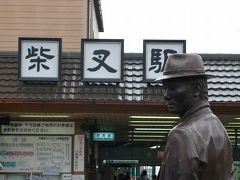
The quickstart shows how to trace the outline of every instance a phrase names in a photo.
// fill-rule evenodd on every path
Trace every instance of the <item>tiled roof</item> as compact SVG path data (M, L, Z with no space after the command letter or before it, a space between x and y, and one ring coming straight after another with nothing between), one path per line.
M142 54L125 54L123 82L119 83L87 83L81 82L81 65L80 54L73 53L69 54L65 53L62 58L61 73L61 81L55 83L43 82L25 82L18 80L18 62L17 53L0 53L0 99L48 100L90 100L119 101L154 102L162 102L163 100L160 84L143 83L143 65ZM210 102L224 102L229 103L240 102L240 55L226 54L200 54L203 58L206 71L217 76L215 78L209 80L208 89L209 87L209 98Z
M205 68L207 72L214 74L217 78L210 79L208 80L209 96L209 100L212 102L240 102L240 55L236 55L232 54L229 55L225 54L217 54L213 55L205 54L206 55L202 55L205 64Z

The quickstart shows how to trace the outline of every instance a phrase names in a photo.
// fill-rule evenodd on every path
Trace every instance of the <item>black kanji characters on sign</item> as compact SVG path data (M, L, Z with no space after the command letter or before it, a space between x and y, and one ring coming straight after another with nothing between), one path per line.
M31 48L28 48L28 55L24 58L29 59L30 59L30 63L33 63L33 65L29 66L28 70L34 69L35 67L37 68L37 72L41 71L40 70L40 66L41 67L45 69L48 70L50 69L47 65L43 64L48 61L46 60L50 60L54 58L55 56L53 55L45 54L45 52L50 52L50 49L44 48L41 46L40 51L38 56L38 53L39 49L34 47L35 46L31 46Z
M95 50L93 53L93 55L97 55L97 57L93 57L92 60L97 61L95 62L99 63L96 67L92 68L90 68L86 69L92 72L94 72L98 70L102 67L104 67L108 72L112 73L116 73L118 71L116 70L108 65L108 64L105 63L106 58L110 55L110 51L102 49L98 49L100 50Z
M151 65L148 70L149 71L155 70L153 71L156 73L157 73L161 72L164 68L165 64L169 54L177 53L178 52L172 49L164 49L166 50L158 49L153 49L155 48L151 49ZM161 55L162 57L162 52L163 50L163 54L164 58L162 63L161 59L162 61Z
M162 63L161 61L162 49L151 49L151 68L150 66L149 71L154 70L152 69L157 69L153 71L156 73L159 73L161 69L161 65Z
M178 52L172 49L165 49L163 53L164 53L164 61L161 71L164 69L167 59L169 54L173 54Z

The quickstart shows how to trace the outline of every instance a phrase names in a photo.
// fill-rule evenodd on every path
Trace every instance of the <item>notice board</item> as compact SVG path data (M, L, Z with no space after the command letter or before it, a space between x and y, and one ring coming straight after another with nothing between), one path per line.
M0 161L4 168L1 172L71 172L72 150L72 136L27 136L5 135L0 135Z

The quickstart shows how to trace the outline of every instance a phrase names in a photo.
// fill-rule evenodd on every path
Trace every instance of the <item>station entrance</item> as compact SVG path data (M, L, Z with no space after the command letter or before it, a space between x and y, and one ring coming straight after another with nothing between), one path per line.
M130 147L126 148L119 148L115 147L113 148L101 148L99 152L98 168L99 170L100 179L102 180L106 180L110 179L119 180L124 176L128 176L131 177L131 180L136 180L140 175L143 170L146 170L149 177L151 180L153 175L157 175L158 172L160 168L161 160L163 152L159 149L143 148Z
M104 179L119 180L125 179L123 178L128 177L131 179L129 180L137 180L143 170L147 170L147 174L150 179L151 180L153 180L153 175L157 175L157 174L159 170L160 166L141 166L129 164L125 165L120 164L116 164L116 165L107 166L103 167L106 168L100 173L101 177L102 178L98 178L102 180Z

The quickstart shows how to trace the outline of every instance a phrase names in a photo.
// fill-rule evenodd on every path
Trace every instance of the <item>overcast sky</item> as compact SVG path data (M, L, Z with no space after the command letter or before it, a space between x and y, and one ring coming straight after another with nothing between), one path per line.
M187 53L219 53L240 54L240 11L239 0L101 0L102 11L104 27L104 32L99 34L101 39L124 39L124 46L125 52L131 52L136 53L143 52L143 39L166 39L173 40L177 39L182 40L186 40Z

